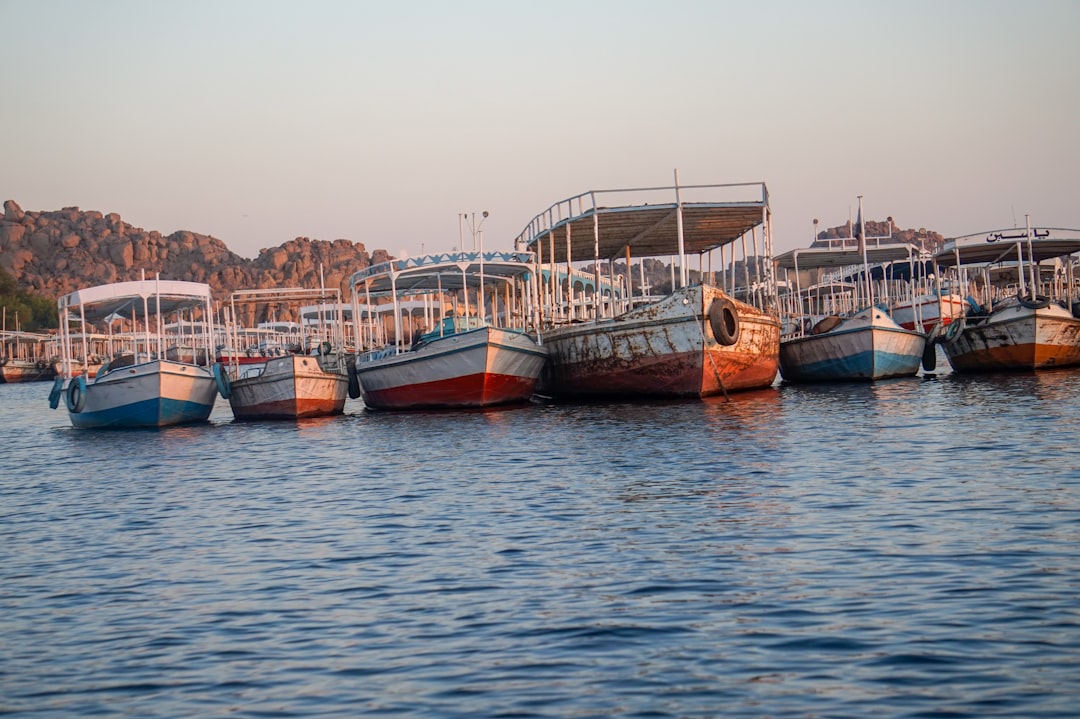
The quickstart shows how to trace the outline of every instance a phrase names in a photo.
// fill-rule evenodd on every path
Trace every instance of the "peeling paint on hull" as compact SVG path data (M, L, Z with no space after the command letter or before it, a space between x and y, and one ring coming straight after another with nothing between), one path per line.
M727 346L720 344L714 336L706 313L713 300L727 297L721 290L706 285L682 288L660 302L625 313L618 318L556 328L543 337L551 358L540 392L557 397L638 396L702 397L769 386L777 377L780 322L747 304L734 301L741 324L737 343Z
M922 333L903 328L885 313L873 307L846 319L834 329L825 333L782 340L780 348L780 367L784 380L794 382L831 381L870 381L889 378L915 376L920 366L927 338Z
M1080 319L1073 318L1067 310L1053 306L1036 310L1019 307L1006 308L992 315L989 321L982 324L968 324L951 339L942 342L943 348L955 372L975 372L1033 370L1080 365Z

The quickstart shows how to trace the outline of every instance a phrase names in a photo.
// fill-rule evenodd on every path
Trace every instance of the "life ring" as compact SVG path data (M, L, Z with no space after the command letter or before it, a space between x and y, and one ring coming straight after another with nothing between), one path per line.
M226 371L221 363L215 363L213 370L214 379L219 393L223 399L229 399L231 395L231 383Z
M57 376L50 391L49 398L49 404L50 408L55 410L58 407L61 396L63 393L63 378Z
M361 395L361 388L356 370L355 361L352 361L347 364L348 386L348 396L352 399L358 399Z
M70 413L76 414L81 412L85 406L86 388L86 378L82 375L76 375L71 381L65 395L66 405Z
M719 297L711 303L708 312L708 319L714 337L719 344L727 346L733 345L738 341L741 330L739 317L734 303L730 299Z

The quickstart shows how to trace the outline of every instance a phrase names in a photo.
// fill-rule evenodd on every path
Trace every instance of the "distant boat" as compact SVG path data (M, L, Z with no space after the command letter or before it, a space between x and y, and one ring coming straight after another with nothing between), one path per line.
M481 252L442 254L385 263L355 273L351 279L354 302L389 296L394 306L395 340L381 348L358 355L354 368L366 407L374 409L480 408L527 402L534 392L539 375L547 359L547 350L525 331L529 295L536 269L533 256L527 253L487 253ZM401 307L405 297L429 296L430 331L415 331L409 342ZM447 292L455 296L448 311ZM378 336L378 331L368 330L367 336Z
M954 370L964 373L1023 370L1027 371L1080 365L1080 287L1077 282L1077 258L1080 254L1080 230L1053 228L1031 228L1029 223L1025 229L1012 229L981 233L950 239L935 257L936 274L949 269L955 274L954 279L980 296L979 306L948 326L938 339Z
M777 268L794 271L797 279L800 271L832 269L854 277L851 281L820 283L782 298L784 335L780 339L780 372L785 381L793 382L832 381L868 381L917 375L926 347L926 332L904 328L890 314L891 301L910 302L910 294L902 294L906 283L882 278L883 290L875 296L870 277L870 264L880 267L882 273L894 263L912 264L916 250L911 244L891 243L860 249L856 247L816 247L794 250L777 257Z
M325 322L312 328L317 333L314 353L289 352L279 345L261 354L250 355L241 351L251 333L234 324L226 329L226 334L232 341L218 352L226 361L214 365L214 373L221 396L228 400L236 419L295 419L342 414L349 389L349 379L344 355L340 351L344 338L340 317L336 322ZM263 290L240 290L233 293L230 300L232 321L238 317L237 306L267 304L277 307L298 307L305 302L341 301L339 290L286 288ZM307 338L297 334L295 345L298 350Z
M911 330L921 327L928 335L940 324L945 327L955 320L963 317L970 305L959 294L930 292L918 295L911 299L900 301L891 308L891 316L901 327Z
M0 383L15 383L52 380L57 376L50 360L50 346L54 344L50 335L15 330L17 331L3 331L0 336Z
M117 356L133 352L133 338L129 336L98 333L89 333L84 337L81 333L73 332L68 335L73 354L69 361L72 371L77 374L81 374L93 380L111 355ZM64 374L58 348L51 360L56 377Z
M218 390L210 368L182 361L165 359L172 343L196 339L205 347L210 343L211 294L209 286L201 283L156 279L116 283L82 289L61 297L58 302L60 320L61 372L50 394L50 406L56 408L63 398L73 425L82 428L116 428L157 427L207 421ZM96 326L103 327L114 322L130 322L132 332L131 351L115 356L91 379L78 359L88 354L75 344L77 339L90 336ZM165 318L182 312L201 315L186 340L163 332Z
M681 186L676 173L674 186L586 192L554 204L533 219L518 238L518 245L538 254L543 279L538 291L543 339L551 357L539 391L557 398L618 397L701 397L766 387L773 383L777 373L779 330L771 278L746 252L748 237L753 243L753 257L763 260L765 271L771 268L768 195L764 183ZM723 281L690 281L690 259L696 257L699 275L711 274L712 251L720 249L720 266L725 266L725 248L730 249L734 268L734 245L741 240L746 261L738 289L734 271ZM671 264L671 289L654 295L644 276L644 262ZM633 278L632 257L639 258L638 279ZM624 272L615 274L614 262L625 262Z

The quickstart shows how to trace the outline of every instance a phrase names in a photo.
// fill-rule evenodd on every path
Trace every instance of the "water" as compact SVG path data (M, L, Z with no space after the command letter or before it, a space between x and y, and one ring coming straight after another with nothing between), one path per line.
M1075 717L1080 696L1080 370L966 379L950 374L865 385L790 386L707 401L544 406L475 413L375 414L350 401L344 417L294 423L235 423L221 400L208 425L155 431L72 430L65 412L47 410L48 383L0 386L0 711L26 716L249 717L409 716L438 717Z

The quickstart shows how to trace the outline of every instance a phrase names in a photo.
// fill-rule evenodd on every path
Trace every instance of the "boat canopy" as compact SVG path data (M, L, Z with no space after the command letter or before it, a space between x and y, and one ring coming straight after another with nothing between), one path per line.
M137 280L96 286L78 290L60 298L58 302L61 313L66 309L81 308L81 313L87 322L97 322L114 316L126 319L145 319L144 310L151 315L172 313L178 310L196 307L209 307L212 300L211 290L208 284L174 280Z
M409 295L442 290L449 291L459 290L466 286L476 287L479 281L504 280L527 276L536 270L534 256L527 252L465 252L461 253L444 253L382 263L356 272L351 276L350 285L357 291L361 289L373 295L388 294Z
M1023 243L1022 250L1024 260L1039 262L1080 252L1080 230L1060 228L1032 228L1031 238L1023 227L976 233L959 237L947 239L941 250L933 258L940 267L951 267L956 265L987 264L1017 261L1017 243Z
M637 257L701 254L736 241L754 228L765 223L768 211L768 193L764 183L694 185L613 190L592 190L555 203L532 219L516 240L516 246L536 252L543 262L591 261L595 258L607 260L622 259L628 252ZM609 198L621 203L612 206L600 204ZM629 199L637 200L632 204L622 204Z
M843 248L812 247L793 250L776 256L774 260L778 268L800 270L827 268L837 268L863 264L864 258L863 251L853 247ZM883 263L907 260L918 255L918 250L914 245L907 243L892 243L892 244L867 247L865 251L865 262L870 263Z

